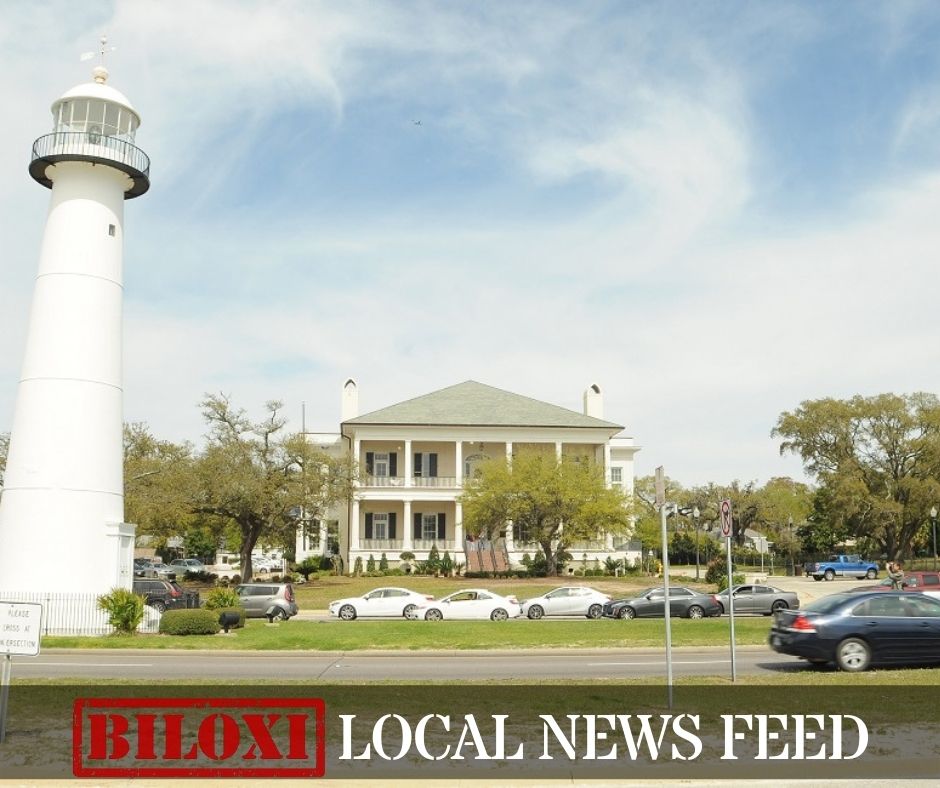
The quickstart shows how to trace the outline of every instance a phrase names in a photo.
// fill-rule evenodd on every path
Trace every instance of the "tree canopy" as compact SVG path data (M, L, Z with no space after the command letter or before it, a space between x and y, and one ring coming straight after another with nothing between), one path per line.
M585 458L563 457L560 462L552 452L519 451L510 461L502 458L487 460L479 466L479 474L465 481L461 502L463 506L463 524L466 532L481 532L492 538L511 519L517 540L537 542L545 556L549 574L556 574L556 557L575 542L597 538L605 532L622 536L630 532L630 501L618 489L606 487L603 468Z
M285 419L280 415L281 402L268 402L266 417L256 422L250 420L243 409L234 408L226 396L209 396L201 403L204 417L210 429L206 447L195 463L195 482L191 508L195 514L212 516L222 523L234 523L240 534L240 557L242 577L246 580L252 576L251 553L261 536L284 543L292 542L301 510L306 518L324 517L329 506L346 499L352 493L354 466L350 458L336 458L319 451L301 434L284 434Z
M817 479L819 488L814 500L814 521L827 527L833 537L850 535L876 546L890 558L902 558L927 538L930 508L940 504L940 403L933 394L919 393L907 395L885 394L841 400L829 398L803 402L795 411L782 413L771 435L782 438L780 453L792 452L800 456L808 473Z

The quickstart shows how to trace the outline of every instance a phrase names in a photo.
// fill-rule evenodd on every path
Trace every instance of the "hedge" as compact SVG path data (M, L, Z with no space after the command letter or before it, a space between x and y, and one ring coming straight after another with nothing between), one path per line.
M219 611L200 609L187 609L185 610L168 610L161 617L159 628L160 634L179 635L196 635L215 634L219 632L221 628L219 622Z

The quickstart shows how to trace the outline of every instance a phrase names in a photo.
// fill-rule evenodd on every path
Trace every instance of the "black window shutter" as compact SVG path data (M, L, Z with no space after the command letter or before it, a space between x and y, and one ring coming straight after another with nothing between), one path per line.
M446 524L445 513L439 513L437 521L437 538L440 540L444 540L446 537Z
M421 513L414 513L413 517L414 539L422 539L422 517Z
M391 511L388 515L388 538L392 540L396 539L396 525L397 513Z
M365 539L373 539L373 513L365 513Z
M437 461L438 457L437 453L431 453L429 456L429 469L428 476L433 477L431 478L437 477Z
M366 452L366 475L373 475L374 461L374 452Z
M389 454L389 477L397 477L397 453L393 452Z
M422 453L414 453L414 476L418 477L422 476Z

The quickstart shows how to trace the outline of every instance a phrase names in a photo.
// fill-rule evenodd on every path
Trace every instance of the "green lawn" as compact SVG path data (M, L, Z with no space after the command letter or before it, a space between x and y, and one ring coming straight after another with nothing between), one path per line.
M146 635L90 637L43 637L43 648L125 648L257 650L304 650L329 651L452 649L458 650L517 649L661 647L664 643L664 622L660 620L586 620L580 621L559 620L490 622L361 621L292 621L271 625L251 619L246 628L229 635L201 636ZM719 646L728 644L728 618L699 620L673 619L672 640L675 646ZM769 618L736 619L736 642L740 645L765 644L770 625Z

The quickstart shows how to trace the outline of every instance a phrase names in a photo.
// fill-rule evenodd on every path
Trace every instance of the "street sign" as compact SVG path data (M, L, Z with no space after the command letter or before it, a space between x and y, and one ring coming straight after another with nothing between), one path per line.
M665 483L664 470L663 466L660 466L655 469L655 504L657 509L661 509L665 503Z
M720 503L719 511L720 515L720 525L723 538L730 538L732 534L732 524L733 522L731 500L727 499L723 499Z
M0 655L15 656L38 656L40 649L42 605L38 603L10 602L0 602Z

